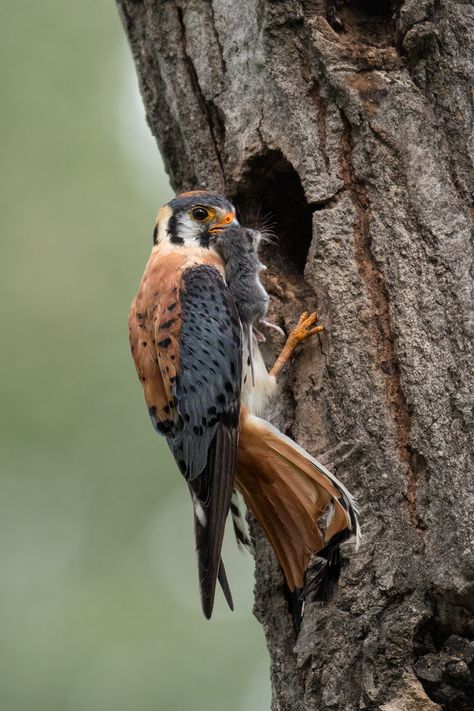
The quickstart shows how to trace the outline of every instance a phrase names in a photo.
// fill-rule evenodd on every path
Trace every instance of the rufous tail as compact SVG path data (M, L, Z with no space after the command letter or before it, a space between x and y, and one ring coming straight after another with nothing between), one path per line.
M303 600L307 595L314 599L328 599L339 576L340 565L339 544L353 536L358 541L360 537L356 503L350 493L325 467L294 442L264 420L250 414L242 407L235 485L243 496L247 505L259 522L272 546L282 567L290 593ZM313 556L310 571L307 566Z

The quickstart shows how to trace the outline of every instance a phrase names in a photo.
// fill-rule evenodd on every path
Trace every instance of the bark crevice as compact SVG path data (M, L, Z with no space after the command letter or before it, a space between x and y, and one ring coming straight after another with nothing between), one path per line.
M345 186L349 193L355 208L354 239L354 254L366 291L371 310L370 333L375 359L375 366L384 383L386 404L394 423L397 446L400 458L406 468L407 486L407 504L412 522L420 532L425 531L426 527L417 509L417 486L423 466L423 457L413 450L411 443L411 418L412 412L402 388L400 376L400 367L393 346L395 338L391 325L389 298L382 268L378 264L371 248L371 206L365 186L356 177L352 158L353 148L353 137L351 125L345 115L341 114L342 121L344 128L341 139L341 168Z
M414 666L415 672L429 698L447 711L468 711L472 706L472 690L474 682L474 649L472 617L472 611L434 591L431 596L431 614L416 630L414 638L415 659Z
M196 97L203 114L206 118L210 133L215 154L221 170L223 183L225 183L225 176L224 165L221 156L221 149L225 136L225 127L218 109L214 104L212 99L206 99L200 85L197 72L192 60L188 52L186 40L186 28L184 18L184 11L180 5L176 5L177 18L181 29L181 37L183 52L190 80L192 91Z

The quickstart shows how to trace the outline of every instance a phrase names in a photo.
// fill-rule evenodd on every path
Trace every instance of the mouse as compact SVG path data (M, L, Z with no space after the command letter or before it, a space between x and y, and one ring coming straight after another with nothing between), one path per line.
M240 226L227 228L217 235L213 236L211 244L224 261L227 285L235 300L236 305L248 345L252 382L255 386L255 375L252 350L254 323L260 323L284 333L279 327L265 320L270 298L263 285L260 278L260 272L267 268L259 260L258 250L263 234L257 230Z

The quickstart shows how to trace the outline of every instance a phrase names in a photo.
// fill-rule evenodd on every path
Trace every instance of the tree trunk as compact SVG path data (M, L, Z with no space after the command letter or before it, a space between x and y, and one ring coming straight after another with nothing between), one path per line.
M474 597L472 431L473 304L471 300L473 175L472 166L474 7L467 2L448 0L163 0L117 0L135 60L149 122L176 191L201 187L225 193L237 204L244 224L254 220L257 210L272 218L279 245L267 249L267 287L274 298L271 316L288 329L303 310L317 307L326 333L305 348L288 372L273 420L313 454L327 462L360 503L363 541L359 554L346 560L335 599L326 606L308 604L299 638L295 640L284 597L282 575L268 544L257 530L255 613L264 628L272 663L273 709L279 711L377 709L387 710L474 709Z

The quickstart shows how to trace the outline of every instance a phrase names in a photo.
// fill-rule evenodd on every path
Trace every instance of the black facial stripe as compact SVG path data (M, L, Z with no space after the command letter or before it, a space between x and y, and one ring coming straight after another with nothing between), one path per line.
M153 245L156 245L157 241L158 230L158 226L156 224L153 231Z
M207 229L201 233L198 238L200 246L205 248L209 248L210 243L211 235Z
M174 211L169 220L167 230L170 236L170 241L174 244L184 244L184 240L177 234L177 223L176 214Z

